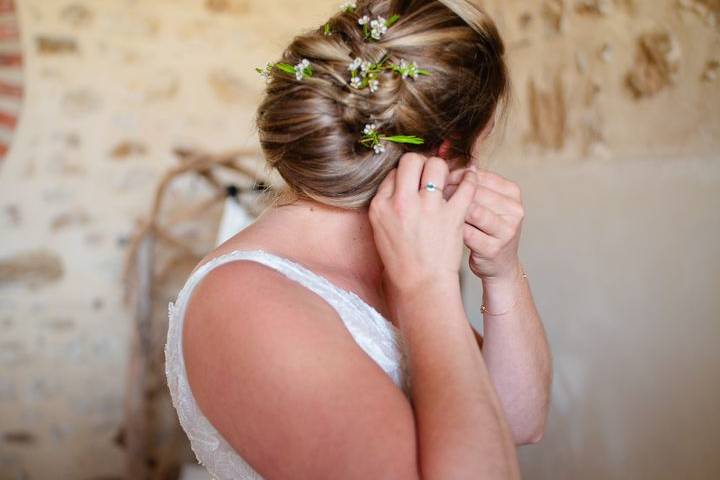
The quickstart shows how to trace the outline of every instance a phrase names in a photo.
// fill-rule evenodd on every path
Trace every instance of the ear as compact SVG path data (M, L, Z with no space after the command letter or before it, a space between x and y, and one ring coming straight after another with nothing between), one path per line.
M449 170L452 171L457 168L461 168L461 163L459 158L455 158L452 162L448 157L449 157L448 153L450 149L451 145L451 141L448 139L444 139L437 152L437 156L444 159L448 165Z
M438 156L448 161L447 154L451 144L449 140L448 139L444 139L438 150Z

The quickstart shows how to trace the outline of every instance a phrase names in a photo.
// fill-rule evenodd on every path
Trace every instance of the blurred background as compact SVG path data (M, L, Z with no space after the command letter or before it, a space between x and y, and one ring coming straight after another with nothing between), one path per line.
M254 69L276 60L295 33L322 25L339 6L339 0L0 0L0 447L0 480L49 479L191 478L193 458L170 405L161 364L168 305L197 261L233 228L240 228L263 208L256 185L280 185L279 177L265 170L251 121L265 83ZM720 479L720 112L720 0L497 0L484 2L506 40L514 90L508 125L487 149L484 165L521 185L526 211L520 253L554 353L553 403L544 440L519 450L525 479ZM481 329L481 284L468 270L463 277L464 298L471 321Z

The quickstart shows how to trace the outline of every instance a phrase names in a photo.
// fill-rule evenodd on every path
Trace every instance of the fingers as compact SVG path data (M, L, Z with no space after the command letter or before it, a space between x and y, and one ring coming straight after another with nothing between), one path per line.
M395 188L395 179L397 172L397 168L393 168L385 177L379 186L376 193L376 197L384 198L388 198L392 196L394 192Z
M466 166L468 167L458 168L450 171L446 179L447 185L456 185L460 182L465 171L469 169L470 165Z
M475 202L478 204L491 208L496 214L506 216L522 216L523 210L521 203L514 199L497 192L481 184L477 186Z
M463 217L464 218L471 203L475 195L476 188L478 183L477 174L475 170L467 169L464 174L457 188L451 197L449 198L448 203L450 205L455 209L460 210Z
M422 172L426 159L424 156L416 153L406 153L401 156L397 169L395 181L395 195L400 197L409 198L413 196L417 196Z
M442 189L445 187L446 181L449 171L447 162L443 159L438 157L430 157L425 162L421 177L420 190L420 195L435 197L442 200L443 196L441 192L428 191L424 186L431 182L439 188Z
M513 226L503 219L491 209L482 205L473 204L468 211L466 218L466 224L470 225L496 238L502 239L511 238L514 233Z
M491 256L498 251L501 245L501 241L466 223L463 228L463 240L466 246L473 252L486 252Z
M519 186L515 183L500 175L483 168L478 168L478 180L480 185L487 187L515 200L521 200L521 192ZM470 166L453 170L447 177L447 185L453 185L459 183L464 171Z
M479 179L480 183L509 197L516 200L520 200L521 196L521 192L519 186L515 183L504 177L488 170L479 171Z

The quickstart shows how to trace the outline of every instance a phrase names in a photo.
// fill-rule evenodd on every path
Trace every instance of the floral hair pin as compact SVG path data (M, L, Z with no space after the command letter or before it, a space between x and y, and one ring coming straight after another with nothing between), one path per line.
M299 63L294 66L286 63L276 63L274 64L268 63L264 70L256 66L256 71L264 77L268 79L273 67L276 67L285 73L294 74L297 80L302 80L307 77L311 77L313 74L312 68L310 62L306 59L302 59Z
M399 64L393 64L391 67L394 72L400 73L403 79L409 76L416 80L418 75L431 75L430 71L422 69L419 69L415 61L409 63L404 59L400 59Z
M354 12L357 7L357 3L356 0L351 0L343 2L340 6L341 11L346 13L350 13Z
M378 132L376 124L372 123L365 125L360 143L367 148L372 148L375 154L377 154L385 152L385 146L382 141L389 141L397 143L418 144L423 144L425 140L420 137L415 136L401 135L387 136Z
M397 14L393 14L388 20L381 16L371 20L369 16L365 15L358 19L358 23L362 26L365 39L367 40L371 39L378 40L386 33L388 28L398 21L397 20L401 17Z
M351 72L350 86L357 89L362 89L369 86L371 92L377 91L379 87L378 73L384 70L384 59L379 63L372 63L357 56L348 66L348 68Z
M351 73L350 85L354 88L361 89L369 87L371 92L376 92L379 88L378 74L382 71L388 69L400 74L403 79L410 77L414 79L419 75L431 75L430 71L418 68L414 61L410 63L403 59L397 64L387 64L388 55L386 53L378 63L374 63L364 60L359 57L356 58L347 66Z
M256 66L256 71L263 77L268 81L269 81L271 70L272 72L273 64L271 63L269 61L264 69L257 67Z

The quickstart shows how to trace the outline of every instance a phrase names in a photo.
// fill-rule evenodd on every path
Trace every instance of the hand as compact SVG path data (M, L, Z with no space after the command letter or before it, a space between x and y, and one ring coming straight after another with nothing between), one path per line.
M454 195L445 199L442 192L425 190L424 185L431 181L440 188L444 188L449 173L446 161L438 157L427 157L414 153L406 153L401 158L397 167L390 171L381 184L369 206L368 215L373 231L375 243L385 269L384 275L393 290L412 289L448 278L454 278L457 282L463 251L463 231L468 210L474 196L477 183L477 174L472 169L457 176Z
M469 267L473 273L484 280L492 281L496 279L511 278L519 269L518 249L524 210L519 186L507 179L490 171L481 169L478 173L479 184L465 221L464 232L464 243L470 250ZM444 195L452 195L467 168L452 170L448 176Z

